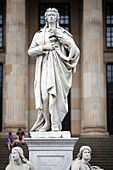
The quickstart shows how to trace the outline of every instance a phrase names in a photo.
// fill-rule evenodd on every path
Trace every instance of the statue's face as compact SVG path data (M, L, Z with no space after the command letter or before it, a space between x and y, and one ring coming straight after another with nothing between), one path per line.
M57 20L57 16L56 12L51 11L47 13L47 19L48 23L55 23Z
M87 149L86 149L83 151L82 158L86 160L90 160L91 158L91 154L89 150Z
M16 150L12 150L12 156L14 161L18 160L20 157L17 151Z

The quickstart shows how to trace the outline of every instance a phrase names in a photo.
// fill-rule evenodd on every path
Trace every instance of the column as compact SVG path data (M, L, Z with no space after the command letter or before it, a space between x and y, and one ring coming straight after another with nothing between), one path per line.
M105 103L105 95L104 84L104 80L103 49L103 38L102 7L102 0L83 0L83 42L81 62L82 72L81 70L82 82L82 118L81 116L82 122L81 121L82 127L82 134L105 134L106 130L106 124Z
M28 74L27 70L28 66L27 56L26 41L26 27L25 3L25 0L7 0L6 5L6 61L5 90L5 106L4 127L3 131L10 131L15 132L20 127L25 131L27 131L28 125L27 120L28 122L27 113L27 88Z

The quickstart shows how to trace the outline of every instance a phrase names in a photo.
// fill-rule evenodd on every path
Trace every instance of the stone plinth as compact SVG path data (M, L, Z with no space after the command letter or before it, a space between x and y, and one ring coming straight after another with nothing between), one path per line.
M40 132L30 132L31 139L32 138L71 138L71 133L68 131L62 131L54 132L51 131L47 132L42 132L44 133Z
M66 170L67 167L73 159L73 154L74 146L77 142L78 138L25 138L25 142L27 143L29 152L29 159L33 164L35 168L35 170Z

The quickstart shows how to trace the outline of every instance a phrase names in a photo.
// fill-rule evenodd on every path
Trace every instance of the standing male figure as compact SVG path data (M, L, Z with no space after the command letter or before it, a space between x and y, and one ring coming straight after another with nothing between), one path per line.
M64 118L68 111L68 108L67 97L72 84L72 73L76 71L76 66L78 62L80 53L78 48L75 44L71 34L62 28L58 25L59 19L59 14L56 8L50 8L46 10L45 14L46 26L41 30L34 35L32 42L29 49L28 50L28 54L32 57L36 56L36 62L35 79L34 84L35 100L36 108L38 112L37 119L34 125L31 130L32 131L47 131L51 129L53 131L57 131L61 130L61 124Z

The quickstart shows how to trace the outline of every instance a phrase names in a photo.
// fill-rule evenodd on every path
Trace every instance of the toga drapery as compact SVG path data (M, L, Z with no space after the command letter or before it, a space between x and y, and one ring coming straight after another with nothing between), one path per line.
M67 97L68 94L72 84L72 75L76 70L76 66L78 62L79 58L79 50L77 46L76 45L74 46L75 50L75 52L71 60L67 61L62 58L62 54L68 57L68 55L71 49L72 48L62 44L60 44L59 50L61 51L60 55L57 51L53 50L48 52L44 52L42 49L42 46L47 43L46 31L46 27L39 31L35 34L30 47L28 50L28 54L32 57L37 56L36 60L35 77L34 86L35 102L36 108L38 112L37 119L34 125L31 130L32 131L39 130L42 125L43 125L44 121L42 110L43 105L41 95L41 75L44 62L47 62L47 72L45 72L46 76L47 87L47 91L49 95L49 112L51 116L52 114L53 120L55 117L55 122L58 126L59 127L67 112L68 112L68 108ZM61 27L56 28L59 29L62 34L63 37L70 41L73 41L72 35Z

